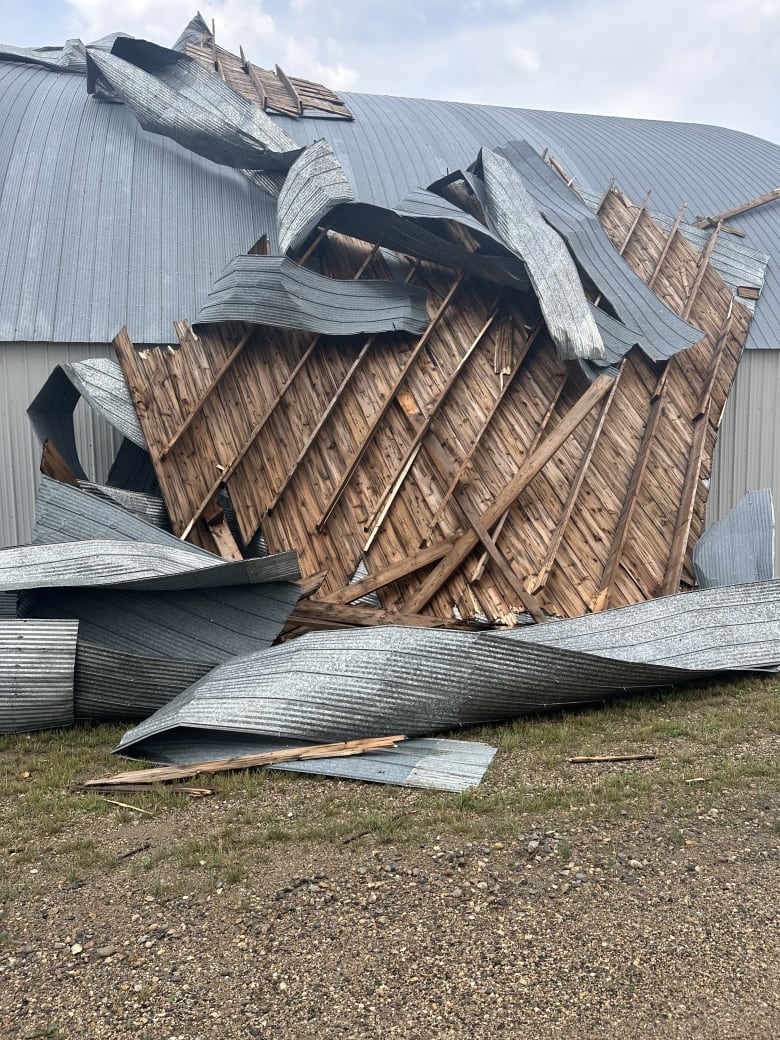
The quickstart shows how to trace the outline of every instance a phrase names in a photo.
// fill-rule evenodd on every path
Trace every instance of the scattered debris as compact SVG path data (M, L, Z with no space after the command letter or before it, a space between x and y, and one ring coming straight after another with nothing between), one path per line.
M635 761L654 760L657 756L654 754L624 754L626 755L577 756L568 759L569 763L579 764L618 763Z

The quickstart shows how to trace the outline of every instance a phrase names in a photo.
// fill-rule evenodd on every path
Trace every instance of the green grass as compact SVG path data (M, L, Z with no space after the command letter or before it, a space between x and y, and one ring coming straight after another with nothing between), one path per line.
M0 896L6 901L25 889L35 869L54 871L65 881L81 881L92 872L122 868L147 879L151 892L176 892L183 886L239 885L253 866L266 860L279 845L421 842L442 833L483 842L524 834L535 828L560 830L570 818L608 820L625 813L636 819L668 815L670 845L680 840L681 820L706 813L714 805L748 796L776 806L780 792L780 762L769 742L780 733L780 681L772 676L732 680L646 694L575 712L534 718L452 734L495 744L499 751L480 788L458 795L262 771L213 775L203 784L215 789L214 797L195 801L170 790L116 796L131 808L116 805L99 795L74 792L74 782L126 768L110 755L126 725L80 725L66 731L0 737L0 841L9 853L0 865ZM654 753L653 761L614 765L572 765L572 756L619 753ZM147 837L152 847L138 851L139 837Z

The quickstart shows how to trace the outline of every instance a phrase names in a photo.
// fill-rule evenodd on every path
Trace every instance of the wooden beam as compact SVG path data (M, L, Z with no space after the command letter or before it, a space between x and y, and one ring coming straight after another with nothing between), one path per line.
M688 204L684 202L674 221L666 240L660 255L656 261L653 271L647 283L648 287L652 288L659 274L681 224L685 212Z
M322 625L326 627L370 627L386 625L397 625L422 628L448 628L463 629L470 626L460 620L437 617L404 611L400 612L360 605L340 605L312 599L298 603L288 619L288 625Z
M777 188L737 206L712 216L706 217L700 217L694 222L694 226L699 227L715 226L743 213L761 206L780 198L780 188Z
M370 533L362 552L367 552L378 534L382 524L401 488L408 473L415 461L424 437L428 432L437 414L462 371L492 325L498 314L498 302L496 302L482 327L459 361L446 381L439 395L422 423L417 426L417 430L404 458L397 469L370 523Z
M241 353L248 344L255 333L257 328L252 328L243 336L214 375L209 385L192 406L192 410L184 421L160 452L158 457L160 462L164 461L182 436L189 428L193 420Z
M722 226L717 223L705 247L698 259L696 276L689 292L685 307L681 316L684 321L688 319L695 303L720 231Z
M698 399L694 415L694 420L699 418L706 410L711 399L712 393L725 352L728 339L731 332L733 321L733 301L732 299L713 348L712 356L705 381Z
M326 524L358 467L379 426L393 402L410 369L425 346L464 278L464 272L459 272L433 316L427 328L411 351L394 383L387 393L383 404L366 432L360 445L348 467L328 501L315 526L319 532Z
M663 411L668 382L669 367L668 363L656 385L647 422L637 455L627 491L623 501L617 524L611 541L600 584L600 589L589 606L593 612L599 612L608 606L612 586L621 558L627 535L647 468L650 453Z
M618 251L622 257L636 228L642 216L646 209L651 193L651 189L648 190L637 211L626 233L622 243Z
M678 591L694 510L710 418L710 408L709 403L704 413L695 422L694 436L685 476L665 579L661 591L661 595L670 595Z
M77 479L51 440L47 438L43 443L40 467L41 473L61 483L76 487L80 486Z
M526 459L520 469L496 497L493 503L480 517L481 523L488 530L515 501L520 494L575 431L595 406L610 389L613 379L602 374L589 387L579 400L547 438L542 442L532 456ZM407 611L416 612L420 611L474 549L480 540L472 530L464 533L423 583L421 587L406 604Z
M571 519L581 488L586 476L611 406L618 388L619 382L626 365L625 357L621 363L620 370L612 388L604 401L584 454L579 464L577 472L569 490L562 514L553 533L540 569L536 576L532 579L530 592L537 594L546 584L553 566L567 527Z
M431 537L443 514L459 482L470 465L476 451L492 420L511 386L539 333L543 327L543 323L539 322L529 333L511 370L505 383L502 383L500 390L495 400L483 422L482 426L470 449L464 457L457 471L454 475L435 514L430 523L424 540L428 541Z
M291 81L278 64L275 67L276 75L288 93L293 103L297 108L299 117L303 111L303 105L301 99Z
M562 393L568 381L568 372L564 371L563 375L550 399L545 413L539 425L528 449L527 456L531 456L546 434L548 424L553 414ZM487 551L481 557L474 568L470 580L472 584L480 580L488 559ZM498 520L492 531L492 537L497 542L509 514L508 508Z
M243 47L239 47L242 65L258 97L258 101L261 108L265 110L267 106L267 95L264 87L260 79L257 75L251 63L247 61Z
M412 573L436 562L447 554L456 541L457 536L452 535L428 547L420 549L410 556L388 565L365 578L321 598L320 602L339 604L346 604L363 597L407 576Z
M616 183L616 177L612 176L595 210L595 216L599 215L605 203L612 191Z

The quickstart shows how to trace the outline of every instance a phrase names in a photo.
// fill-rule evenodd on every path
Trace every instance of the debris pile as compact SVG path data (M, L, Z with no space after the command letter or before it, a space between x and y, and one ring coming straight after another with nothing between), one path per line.
M613 185L591 204L525 141L479 152L470 168L447 173L390 208L363 203L325 141L301 148L266 113L304 104L298 88L277 68L278 98L272 100L268 73L226 55L198 22L177 51L123 38L83 54L90 92L127 105L144 128L249 175L277 198L279 255L269 255L268 237L227 265L196 315L170 315L177 342L136 348L125 328L113 339L118 360L59 365L30 406L29 416L44 448L33 544L0 551L0 594L17 593L17 619L1 622L0 726L7 730L66 724L76 718L150 717L123 738L118 751L167 761L282 752L297 744L432 733L734 669L777 666L780 601L774 582L675 596L696 585L692 552L701 535L715 437L752 317L713 267L720 221L697 252L677 218L668 229ZM463 789L491 758L464 744L431 740L375 753L341 774ZM115 428L122 442L104 486L90 480L77 454L72 414L80 398ZM337 98L311 91L306 104L348 119ZM36 685L35 674L50 663L51 683ZM306 759L288 768L321 768Z

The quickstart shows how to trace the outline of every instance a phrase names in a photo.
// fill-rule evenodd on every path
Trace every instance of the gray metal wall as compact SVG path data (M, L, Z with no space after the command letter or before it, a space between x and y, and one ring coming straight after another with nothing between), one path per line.
M26 415L26 409L56 364L65 361L74 362L93 357L114 357L113 346L97 344L66 344L15 343L0 345L0 547L28 542L34 515L34 501L40 461L40 448ZM80 458L87 473L97 481L105 478L118 446L118 438L112 429L80 402L75 412L77 441Z
M745 352L740 362L735 383L727 403L719 434L707 511L707 523L720 519L749 491L767 487L771 488L776 506L780 501L780 435L780 349ZM780 550L780 539L776 530L775 541L775 556Z

